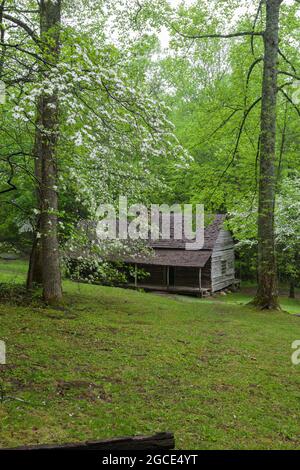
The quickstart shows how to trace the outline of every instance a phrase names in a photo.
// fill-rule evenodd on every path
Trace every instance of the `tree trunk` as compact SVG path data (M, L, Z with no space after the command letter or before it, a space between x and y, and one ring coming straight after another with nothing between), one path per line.
M27 290L31 290L35 285L43 285L43 271L42 258L41 245L40 240L37 233L35 233L29 261L29 267L27 277L27 281L26 286Z
M259 195L258 230L258 286L257 295L253 303L261 309L279 309L277 270L275 250L274 227L274 219L276 188L276 116L278 69L279 22L280 6L283 0L266 0L267 13L266 18L266 29L264 35L264 46L265 50L264 61L264 69L262 89L261 137L260 160Z
M39 213L37 218L34 233L33 243L30 257L29 266L27 277L27 288L28 290L32 289L34 285L43 285L43 278L42 251L40 235L41 233L41 217ZM36 183L37 187L36 192L36 205L41 214L41 189L42 173L41 169L42 153L42 138L40 129L42 124L41 119L41 107L42 103L40 98L37 103L36 121L35 142L33 150Z
M295 294L295 284L294 279L291 279L290 281L290 285L289 298L294 299L295 299L296 295Z
M60 268L57 217L58 205L57 182L56 150L59 130L59 106L57 92L50 94L44 94L41 98L41 121L43 129L41 133L41 233L42 259L43 281L43 292L44 300L50 303L57 303L61 301L62 297L61 277ZM61 0L40 0L41 29L41 33L43 40L46 44L44 53L50 63L56 64L59 60L60 46ZM44 76L46 79L49 69L45 69Z

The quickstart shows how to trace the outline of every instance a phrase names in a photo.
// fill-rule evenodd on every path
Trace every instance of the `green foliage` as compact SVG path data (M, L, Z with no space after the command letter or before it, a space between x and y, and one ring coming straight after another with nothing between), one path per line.
M2 281L0 284L0 303L7 303L13 305L25 306L29 305L34 306L42 304L41 294L38 290L29 292L24 285L16 283L12 281L12 282L3 283Z
M249 213L252 223L231 223L237 241L251 240L251 244L240 250L242 270L253 274L255 267L255 231L258 183L258 152L262 63L263 43L260 37L254 38L252 51L250 38L192 40L183 35L239 31L251 31L259 2L217 1L200 0L174 7L167 1L143 1L141 5L134 0L97 2L80 0L63 2L64 15L71 20L63 24L61 62L47 82L41 80L37 60L38 46L20 27L11 29L9 39L26 46L27 54L17 49L7 55L3 79L8 83L6 104L0 107L0 190L6 190L13 166L13 183L17 190L1 195L0 218L0 241L5 240L25 252L29 251L32 233L21 231L25 227L35 227L37 218L33 150L37 99L42 90L57 87L61 101L60 122L60 138L58 146L60 242L63 247L76 236L78 222L92 217L101 202L116 203L120 194L127 194L130 203L204 203L207 212ZM300 144L299 114L283 94L278 95L277 161L278 187L282 190L300 169L298 150ZM293 74L299 75L299 19L296 3L283 3L281 15L281 45L279 84L290 97L295 90ZM297 269L297 264L290 255L280 258L281 271L292 273ZM168 32L170 41L168 50L161 50L158 36L161 31ZM256 26L257 31L264 29L264 4ZM32 81L18 84L14 80L27 74L30 69ZM37 14L31 14L31 25L38 31ZM31 9L34 2L21 0L22 9ZM244 233L244 225L253 227L250 236ZM244 121L245 114L256 100L256 104ZM12 0L7 3L9 7L16 8ZM288 267L282 266L289 257Z
M119 267L111 263L98 261L94 260L76 260L70 259L65 261L66 269L66 276L72 280L85 282L92 283L98 283L108 285L121 285L127 283L127 277L126 272L120 270L121 266Z
M129 282L134 282L135 272L134 266L126 265L122 263L104 261L93 259L77 260L69 258L70 259L65 260L66 272L66 276L72 280L76 281L113 286L118 286L125 285ZM147 273L138 268L137 273L139 279L147 278Z

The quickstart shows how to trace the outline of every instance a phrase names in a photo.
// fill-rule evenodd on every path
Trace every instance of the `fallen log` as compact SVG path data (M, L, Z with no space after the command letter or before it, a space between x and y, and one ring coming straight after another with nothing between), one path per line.
M152 436L141 436L117 438L97 441L89 441L82 443L72 443L56 445L46 445L26 446L8 449L0 449L5 451L9 450L34 451L62 451L66 450L77 451L88 451L93 450L97 451L118 450L156 450L160 449L165 450L170 450L175 448L175 443L174 434L170 433L159 433Z

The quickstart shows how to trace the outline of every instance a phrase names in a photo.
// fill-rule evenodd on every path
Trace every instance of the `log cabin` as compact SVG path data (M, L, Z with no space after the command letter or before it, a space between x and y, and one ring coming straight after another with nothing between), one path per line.
M205 228L204 245L202 249L193 251L185 249L186 240L178 240L173 238L166 240L149 241L149 245L154 251L154 255L147 257L128 257L123 260L126 264L135 265L135 277L131 284L132 286L146 290L151 290L172 292L197 295L202 297L225 289L235 284L235 256L234 241L230 232L224 228L225 215L216 215L212 223ZM138 274L141 269L149 275L140 280ZM171 236L174 231L171 218Z
M132 251L136 254L120 255L116 256L107 254L107 261L133 267L130 271L136 273L128 282L128 287L140 288L149 291L161 291L199 296L204 297L238 284L235 278L235 248L234 241L230 232L224 228L226 216L219 214L214 217L209 225L205 228L203 249L195 250L186 250L186 244L189 240L184 238L178 239L174 237L174 223L175 219L171 214L170 223L170 238L166 239L147 240L146 245L151 248L148 255L136 253L136 248ZM96 225L88 222L81 222L80 229L84 231L92 244L101 242L96 235ZM68 252L68 258L75 262L83 260L90 258L90 247L86 246L84 250Z

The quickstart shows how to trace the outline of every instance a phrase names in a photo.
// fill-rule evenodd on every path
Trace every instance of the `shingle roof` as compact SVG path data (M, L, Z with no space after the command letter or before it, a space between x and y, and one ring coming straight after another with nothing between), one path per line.
M189 251L178 249L175 250L171 249L155 249L153 256L145 257L126 257L123 262L132 263L150 265L168 266L189 267L204 267L212 255L212 251Z
M218 214L210 225L205 228L204 243L204 247L200 250L186 250L185 245L189 240L185 239L181 240L174 239L150 241L149 244L154 251L153 255L148 257L138 256L130 256L125 258L124 261L130 263L157 265L162 265L184 267L204 267L212 255L212 251L217 240L218 236L226 217L226 215ZM174 219L171 218L170 228L171 236L174 235Z
M204 239L204 243L203 250L212 250L216 242L221 228L225 220L226 216L222 214L217 214L212 222L205 228ZM170 229L171 239L161 239L153 241L149 241L149 246L155 249L159 248L182 249L184 250L186 243L191 241L184 237L180 240L174 239L174 217L170 217Z

